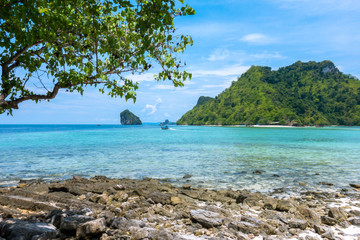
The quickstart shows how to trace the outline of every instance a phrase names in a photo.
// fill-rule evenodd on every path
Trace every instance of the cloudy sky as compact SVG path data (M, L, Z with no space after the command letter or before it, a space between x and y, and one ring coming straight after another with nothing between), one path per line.
M194 106L200 96L209 96L213 97L219 94L252 65L270 66L274 69L291 64L299 60L304 61L314 61L331 60L342 72L360 77L360 1L356 0L206 0L187 0L188 4L196 10L196 15L176 18L177 32L192 35L195 44L188 48L181 58L188 63L186 70L193 73L192 81L186 82L185 87L176 89L167 82L153 82L153 73L149 73L139 76L133 76L133 79L140 82L136 103L119 98L113 99L105 95L101 95L96 89L87 89L83 95L61 91L53 101L40 103L28 102L21 103L19 110L14 110L13 116L0 115L0 123L73 123L78 124L85 123L118 124L120 111L128 109L140 117L143 122L158 122L166 120L175 121Z

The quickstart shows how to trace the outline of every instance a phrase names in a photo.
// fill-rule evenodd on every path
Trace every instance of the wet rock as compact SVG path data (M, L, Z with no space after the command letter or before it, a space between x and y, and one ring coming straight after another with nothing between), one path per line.
M52 224L44 223L31 223L20 220L15 219L1 220L0 218L0 235L8 239L23 239L25 240L28 239L44 237L42 238L47 239L55 238L57 233L56 228Z
M295 219L295 220L288 221L290 222L288 224L290 228L297 228L303 230L305 230L307 226L307 221L299 219Z
M281 176L277 174L273 174L273 177L279 177Z
M218 213L213 212L201 209L196 209L198 210L191 210L190 213L191 219L199 223L203 226L207 228L210 228L220 226L222 223L222 216Z
M329 217L333 218L338 221L338 222L347 220L347 215L345 211L340 208L334 207L332 208L330 208L328 214Z
M323 185L330 186L334 186L334 184L329 182L321 182L318 184Z
M87 236L95 236L105 232L106 228L105 221L104 217L99 219L93 220L79 225L76 230L76 236L77 238L81 238Z
M190 184L186 184L181 187L186 190L190 190L191 189L191 185Z
M253 171L253 174L262 174L265 172L262 170L257 170Z
M279 200L277 203L276 210L284 212L288 212L290 209L294 207L294 205L292 201L288 200Z
M249 193L244 191L240 193L236 199L236 203L243 203L245 199L249 197Z
M349 184L349 185L354 188L360 189L360 184L352 183Z
M353 218L349 218L348 220L351 224L356 226L360 226L360 218L358 217L351 217Z
M183 177L184 179L191 178L193 176L189 174L185 174Z

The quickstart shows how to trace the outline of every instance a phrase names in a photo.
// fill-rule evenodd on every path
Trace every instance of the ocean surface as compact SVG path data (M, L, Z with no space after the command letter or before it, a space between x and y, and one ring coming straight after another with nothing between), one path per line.
M360 183L360 127L289 128L208 127L202 126L171 126L169 130L161 130L157 124L146 124L141 126L99 125L0 125L0 186L17 185L21 179L42 179L46 181L70 178L74 175L89 177L100 175L116 178L130 178L141 179L147 177L165 180L178 185L189 183L194 186L213 188L249 189L265 192L280 188L290 191L308 190L322 188L334 189L348 187L350 183ZM193 175L188 179L182 178L186 174ZM328 186L320 183L331 183L335 186ZM254 174L258 170L263 174ZM299 186L303 182L307 186Z

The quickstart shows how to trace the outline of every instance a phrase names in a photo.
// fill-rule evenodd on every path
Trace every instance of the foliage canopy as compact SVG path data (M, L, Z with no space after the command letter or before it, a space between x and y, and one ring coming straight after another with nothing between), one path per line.
M360 81L354 77L340 72L331 61L303 63L299 61L290 66L281 68L273 72L270 67L253 66L228 88L216 97L211 99L201 98L196 106L179 119L177 124L200 125L272 124L293 125L360 125Z
M142 73L157 65L161 69L159 74L155 76L156 80L171 80L175 86L181 86L186 79L191 78L191 74L180 70L183 65L177 57L177 53L182 53L188 45L192 44L191 36L176 35L174 21L175 16L193 15L195 11L181 0L51 0L0 0L0 59L1 71L0 94L0 113L7 112L11 114L12 110L18 108L19 103L28 100L48 100L54 98L61 88L82 93L87 85L98 87L100 92L106 92L113 97L119 96L127 99L136 99L135 91L139 84L124 77L124 73ZM50 84L44 81L44 79L50 80Z

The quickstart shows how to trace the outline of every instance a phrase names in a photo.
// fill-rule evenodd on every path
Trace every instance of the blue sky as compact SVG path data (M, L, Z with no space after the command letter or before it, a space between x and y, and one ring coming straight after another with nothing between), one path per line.
M119 98L113 98L100 94L95 88L88 88L83 95L61 91L56 98L48 102L25 102L21 104L19 109L14 111L12 116L0 115L0 123L71 123L78 124L85 123L118 124L120 111L128 109L140 117L143 122L158 122L166 120L175 121L194 106L200 96L209 96L213 97L219 94L252 65L270 66L274 69L292 64L297 61L314 61L331 60L342 72L360 77L360 1L355 0L208 0L190 0L186 2L196 10L196 16L178 17L175 22L179 33L189 34L193 37L194 45L188 48L181 58L188 63L186 70L193 73L193 77L191 81L185 83L185 87L177 89L171 86L169 82L155 82L152 78L154 71L138 76L128 76L140 82L136 103Z

